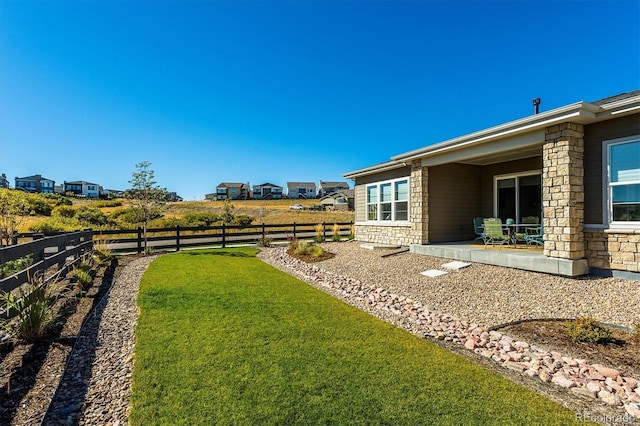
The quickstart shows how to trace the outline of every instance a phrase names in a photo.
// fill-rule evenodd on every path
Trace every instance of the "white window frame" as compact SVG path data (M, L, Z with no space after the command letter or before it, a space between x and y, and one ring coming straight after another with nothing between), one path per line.
M632 142L640 142L640 134L628 137L606 140L602 142L602 164L603 196L602 200L603 210L603 221L604 225L613 228L640 229L640 221L613 221L613 215L612 186L636 184L640 184L640 180L627 181L622 184L610 184L610 147L616 145Z
M518 182L518 178L528 176L540 175L542 180L542 170L538 169L539 170L532 170L523 172L500 175L494 175L493 190L493 207L494 217L498 217L498 181L507 179L516 178L516 184L515 188L516 192L515 196L516 202L516 217L512 218L517 222L521 216L520 211L520 206L518 201L520 196L520 186ZM540 223L542 223L542 216L543 210L541 205L540 219Z
M396 224L405 225L410 224L411 211L410 213L411 205L410 177L405 177L382 181L377 182L365 185L365 222L372 224ZM407 187L407 200L396 200L396 183L406 181ZM399 202L407 202L407 220L396 220L397 211L396 210L396 204ZM381 187L384 185L391 185L391 200L383 202L381 200ZM382 204L391 204L391 220L384 220L381 218L382 208ZM375 188L377 196L375 202L371 203L368 202L368 194L369 188ZM376 206L376 219L369 219L369 206L374 205Z

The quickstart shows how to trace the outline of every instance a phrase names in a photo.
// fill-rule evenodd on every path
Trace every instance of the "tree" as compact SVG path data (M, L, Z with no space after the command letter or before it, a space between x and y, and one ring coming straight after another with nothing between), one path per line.
M233 222L235 215L235 208L231 202L228 198L224 200L222 208L220 213L218 217L221 220L223 224L227 225Z
M147 247L147 226L149 221L160 209L166 202L167 196L167 190L159 187L154 179L154 171L150 169L151 163L147 161L136 164L136 171L132 173L132 178L129 182L133 187L125 192L125 196L133 201L133 206L138 212L140 220L143 224L144 246L146 252Z
M17 229L26 216L30 214L30 205L25 193L20 191L5 189L0 189L0 246L5 245L10 245L13 235L17 233Z

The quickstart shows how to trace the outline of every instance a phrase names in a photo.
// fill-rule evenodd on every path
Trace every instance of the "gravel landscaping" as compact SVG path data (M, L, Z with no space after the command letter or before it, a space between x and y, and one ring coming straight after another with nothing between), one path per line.
M613 278L569 278L482 264L477 264L434 278L423 277L420 272L432 269L447 271L441 266L451 260L413 254L407 252L386 257L380 257L393 251L364 249L356 242L322 244L325 248L337 256L321 263L322 269L369 284L378 286L421 302L427 309L453 315L489 327L526 319L555 318L573 318L579 316L590 316L602 322L629 327L640 320L640 282Z

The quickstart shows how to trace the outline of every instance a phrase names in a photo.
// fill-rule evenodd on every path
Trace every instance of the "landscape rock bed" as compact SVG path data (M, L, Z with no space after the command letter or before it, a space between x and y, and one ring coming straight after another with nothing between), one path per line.
M610 412L623 412L622 419L633 421L633 417L640 420L640 382L637 378L623 375L618 370L582 359L575 359L556 352L548 351L523 341L517 341L505 334L491 330L481 321L500 316L502 322L514 321L520 318L513 315L509 316L492 315L480 316L480 321L474 323L455 316L431 310L420 301L398 291L398 278L411 288L411 280L407 278L407 269L392 270L386 265L389 274L382 274L372 282L366 282L330 271L347 269L356 275L366 270L375 269L377 264L382 262L379 253L366 254L353 243L327 245L329 251L343 250L334 258L319 265L307 264L289 256L284 248L271 248L263 250L258 256L266 262L287 272L324 291L334 295L351 304L423 337L459 345L506 368L538 380L564 388L577 395L602 402L611 407L621 407ZM491 291L483 284L495 282L479 276L477 272L466 277L467 286L472 294ZM393 292L384 286L385 279L395 272L396 286ZM502 309L507 312L517 312L508 308L512 301L510 295L502 294ZM403 254L394 257L409 256L409 264L419 260L416 255ZM346 246L354 253L343 256ZM571 316L571 310L561 312L561 316ZM518 292L518 286L511 285L512 292ZM547 280L554 281L560 278L548 276ZM616 314L616 318L625 317L623 312ZM343 267L337 267L335 262L342 262ZM530 307L535 311L536 303L531 303ZM479 269L493 268L483 265ZM436 262L447 263L442 258ZM431 278L420 277L421 281ZM537 282L544 278L537 276ZM427 262L435 261L430 257ZM422 270L429 268L421 265ZM470 301L471 305L478 303Z

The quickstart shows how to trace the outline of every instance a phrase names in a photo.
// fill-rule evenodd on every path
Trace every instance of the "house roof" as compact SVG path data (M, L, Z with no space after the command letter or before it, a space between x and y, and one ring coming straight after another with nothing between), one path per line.
M216 187L218 188L222 187L233 188L248 188L248 186L246 183L226 182L222 182Z
M390 161L344 174L345 178L353 179L360 177L406 166L414 160L421 159L423 167L456 162L483 165L539 155L541 145L544 143L544 132L546 127L567 122L582 124L589 124L640 112L640 89L591 102L582 101L485 129L391 157Z
M40 175L31 175L33 176L23 177L22 178L18 177L14 178L17 180L29 181L33 181L44 180L52 181L54 180L50 179L44 177Z
M349 189L347 190L342 190L334 192L333 192L322 197L320 200L323 200L331 198L338 198L342 197L347 198L354 198L355 196L355 190L353 189Z
M340 187L338 186L347 187L348 189L349 185L347 182L339 182L323 181L319 181L319 186L323 187Z
M73 184L78 185L76 184L85 185L94 185L99 186L98 184L90 182L84 181L70 181L66 182L63 183L67 184Z
M259 185L255 185L252 187L273 187L282 188L281 186L272 184L270 183L264 183Z
M317 185L313 182L287 182L287 187L290 188L298 188L303 187L309 189L315 189Z

